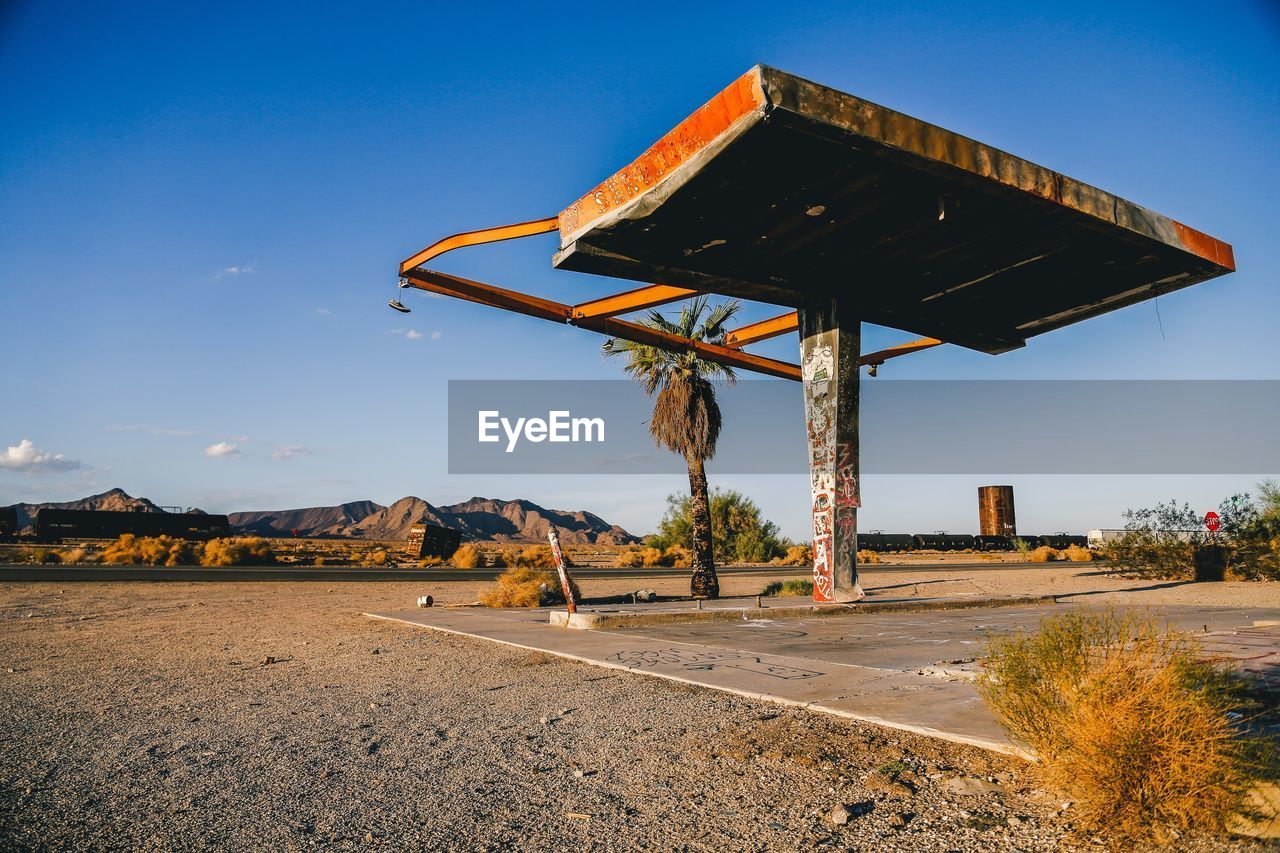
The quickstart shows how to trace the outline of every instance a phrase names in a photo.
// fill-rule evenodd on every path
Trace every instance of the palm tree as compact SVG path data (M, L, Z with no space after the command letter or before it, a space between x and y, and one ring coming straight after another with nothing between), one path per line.
M605 356L625 355L627 362L624 370L639 382L649 396L657 395L649 429L656 444L682 456L687 462L691 497L691 516L694 552L691 592L695 596L719 598L719 586L715 569L705 461L713 457L723 421L711 380L719 378L732 383L736 378L732 368L701 359L694 351L674 352L621 339L609 339L602 346ZM740 303L733 300L708 309L706 296L700 296L687 303L674 323L656 310L650 310L641 322L650 328L692 340L723 345L727 322L739 311Z

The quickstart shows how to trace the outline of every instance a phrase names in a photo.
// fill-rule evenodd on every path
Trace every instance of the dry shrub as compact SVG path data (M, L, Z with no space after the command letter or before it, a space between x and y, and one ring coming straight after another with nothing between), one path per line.
M1073 544L1062 552L1062 557L1071 562L1088 562L1094 559L1093 552L1088 548Z
M666 554L660 549L652 547L644 547L639 551L640 562L641 566L646 568L671 565L666 560Z
M383 549L379 549L372 552L366 556L365 561L368 565L375 566L382 566L387 563L389 555L387 551Z
M693 565L693 551L680 545L674 545L666 549L663 555L663 565L679 568L691 568Z
M491 560L490 565L494 567L507 567L509 564L504 553L500 551L494 554Z
M443 558L439 556L428 556L420 559L417 564L420 568L430 568L440 566L444 563Z
M514 559L514 566L522 568L553 568L554 564L552 551L549 545L529 545L521 550Z
M138 537L133 534L122 534L118 540L107 547L102 554L102 563L109 565L137 565L162 566L195 565L197 561L194 546L188 541L167 536L151 537Z
M814 588L812 580L803 578L793 578L784 580L771 582L762 590L761 595L766 596L793 597L803 596L812 597Z
M59 550L56 553L60 561L65 564L92 563L97 561L96 555L92 555L85 547L77 547L69 550Z
M479 600L485 607L506 608L537 607L565 603L558 576L550 572L528 567L515 567L508 570L497 578L497 587L481 595ZM582 594L574 582L571 588L576 599Z
M864 549L857 552L857 562L867 564L876 564L880 562L878 553L874 551Z
M61 562L61 556L56 550L45 548L36 548L29 553L32 561L38 564L55 564Z
M1054 561L1060 559L1060 555L1058 551L1048 546L1040 546L1026 554L1028 561L1035 563L1041 563Z
M453 567L463 569L471 569L480 566L482 561L479 549L473 544L468 543L460 546L454 553L450 559L450 562Z
M615 562L615 567L622 568L630 568L641 567L643 563L642 553L640 547L629 546L618 552Z
M232 538L212 539L205 543L200 555L200 565L207 566L273 565L276 561L270 545L266 539L255 537L248 538Z
M323 567L327 564L324 556L318 556L314 559L313 564L316 567Z
M1275 752L1262 737L1249 733L1232 719L1246 701L1239 681L1199 659L1194 645L1178 635L1160 630L1152 619L1074 613L1045 619L1038 634L991 640L978 689L1008 730L1031 747L1041 759L1037 769L1047 784L1078 805L1077 819L1082 828L1163 842L1186 830L1221 831L1257 780L1275 777Z
M771 564L787 566L803 566L812 565L812 551L811 546L804 544L794 545L788 547L784 556L779 557L774 559Z

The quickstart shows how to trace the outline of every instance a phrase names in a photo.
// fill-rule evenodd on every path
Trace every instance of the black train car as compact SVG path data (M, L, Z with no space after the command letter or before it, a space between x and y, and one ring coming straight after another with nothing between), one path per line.
M45 508L38 511L35 521L36 537L41 541L56 541L64 539L112 539L124 534L151 537L165 535L177 538L202 540L230 536L228 516L196 513L135 512L80 510Z
M858 546L860 550L868 550L879 553L883 553L903 551L910 551L915 547L913 537L907 534L858 533Z
M1086 536L1063 534L1058 534L1054 535L1039 536L1040 544L1059 550L1068 548L1072 545L1083 547L1087 547L1088 541Z
M947 550L946 534L936 533L931 534L913 534L914 550Z
M979 535L974 537L974 547L980 551L1009 551L1014 550L1011 537L1000 535Z
M975 548L975 536L968 534L943 534L943 539L946 550L958 551L969 550Z
M17 512L15 507L0 507L0 541L11 538L16 535L18 522L17 521Z

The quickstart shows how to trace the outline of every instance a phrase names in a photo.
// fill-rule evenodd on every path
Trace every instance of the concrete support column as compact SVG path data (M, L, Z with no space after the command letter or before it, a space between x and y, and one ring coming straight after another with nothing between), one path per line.
M804 400L807 426L812 495L814 600L820 602L854 602L865 597L857 578L857 510L860 505L858 416L859 394L860 317L853 311L830 300L798 310Z

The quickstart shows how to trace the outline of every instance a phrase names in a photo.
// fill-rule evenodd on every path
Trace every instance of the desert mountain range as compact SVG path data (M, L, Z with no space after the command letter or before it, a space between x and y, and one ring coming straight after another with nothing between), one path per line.
M466 538L504 543L545 542L549 525L555 524L565 544L626 544L640 541L627 531L583 510L574 512L547 509L526 500L505 500L474 497L460 504L436 506L411 495L386 506L367 500L326 507L229 513L229 521L236 532L262 536L289 536L296 530L299 535L398 540L407 538L410 526L420 520L461 531ZM161 508L146 498L134 498L119 488L68 503L16 504L19 530L31 524L40 508L162 512Z

